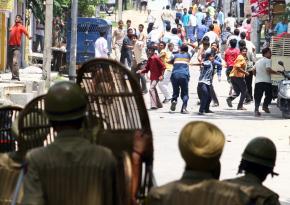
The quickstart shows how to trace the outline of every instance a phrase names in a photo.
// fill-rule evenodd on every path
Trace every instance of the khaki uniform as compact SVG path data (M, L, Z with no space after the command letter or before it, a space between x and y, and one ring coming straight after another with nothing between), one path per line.
M60 132L54 142L46 147L34 149L27 153L27 173L24 180L24 195L23 204L40 205L44 204L49 205L54 205L58 204L67 205L76 205L80 204L93 205L111 205L120 204L120 196L118 195L116 177L116 162L110 150L106 148L92 144L86 139L80 131L70 130Z
M234 185L229 183L222 182L217 180L213 180L209 174L200 172L186 171L181 180L174 182L168 184L162 187L158 188L153 188L149 195L149 205L175 205L179 204L186 205L193 205L191 204L200 205L248 205L250 200L242 191L239 186Z
M189 187L202 181L207 180L213 179L213 178L211 174L206 172L201 172L186 170L183 174L182 178L179 180L172 182L160 187L156 187L152 188L149 194L148 199L150 205L169 205L167 200L168 196L172 195L177 192L175 191L177 190L180 192L184 191L185 192ZM180 204L184 205L188 203L187 199L182 199L181 197L179 205Z
M246 175L238 178L226 180L226 181L234 184L238 184L245 193L253 200L255 205L280 205L279 198L279 196L274 192L267 188L268 187L263 186L261 180L256 177L257 176L250 174Z

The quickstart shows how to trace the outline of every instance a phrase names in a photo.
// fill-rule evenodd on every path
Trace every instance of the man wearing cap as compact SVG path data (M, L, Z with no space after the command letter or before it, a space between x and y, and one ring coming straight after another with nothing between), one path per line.
M26 157L27 165L27 171L24 181L24 196L22 204L38 205L43 204L77 204L79 200L83 204L106 204L111 205L116 204L120 204L116 183L117 180L116 175L117 170L116 166L116 162L112 153L106 148L92 144L85 136L84 131L82 130L87 110L87 98L85 94L78 85L71 82L59 82L52 86L45 97L44 101L45 111L53 128L57 135L54 142L47 146L34 149L27 153Z
M242 155L242 159L239 167L238 174L244 173L244 176L233 179L226 180L226 181L234 184L238 184L244 191L255 203L251 204L275 205L279 205L279 196L274 192L266 187L262 183L270 173L272 176L277 175L273 170L275 165L276 159L276 153L277 153L275 145L271 140L265 137L256 137L249 142L244 151Z
M168 200L169 197L179 198L179 204L192 204L185 197L181 197L186 193L191 194L187 190L194 185L200 182L212 179L218 179L220 174L220 156L221 156L225 141L225 137L222 131L214 125L207 122L199 121L194 121L187 124L182 130L179 137L179 149L182 157L186 164L185 170L181 179L167 184L163 186L152 188L149 194L148 201L150 205L157 205L174 204Z

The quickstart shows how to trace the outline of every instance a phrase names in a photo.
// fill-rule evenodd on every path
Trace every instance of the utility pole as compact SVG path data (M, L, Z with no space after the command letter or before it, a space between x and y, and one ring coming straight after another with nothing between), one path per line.
M44 45L43 64L43 78L46 82L46 86L49 87L51 79L50 80L51 66L51 55L52 37L52 30L53 12L53 0L46 0L46 5L45 3L46 8L45 15L45 34Z
M118 21L122 20L122 14L123 0L118 0Z
M69 74L69 78L71 81L75 81L76 77L76 62L77 44L77 24L78 6L78 0L72 0L71 17L71 40L70 55Z

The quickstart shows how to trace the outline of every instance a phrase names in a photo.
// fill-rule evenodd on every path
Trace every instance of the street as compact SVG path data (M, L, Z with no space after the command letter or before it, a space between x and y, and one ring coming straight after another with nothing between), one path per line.
M178 139L179 133L183 126L187 123L194 120L203 120L208 121L218 126L225 133L226 139L226 143L224 151L221 158L222 169L220 179L232 178L236 176L238 170L238 166L241 159L241 154L247 143L253 138L257 136L263 136L268 137L273 140L277 147L278 152L275 170L280 175L273 178L268 177L264 184L276 192L280 195L280 200L286 204L290 204L290 193L288 187L288 183L290 180L289 170L290 166L289 162L290 152L290 120L281 119L281 113L276 107L275 102L270 106L271 114L267 114L263 112L260 118L254 117L253 111L254 107L253 103L246 105L247 111L238 111L235 109L237 105L238 99L233 102L233 108L227 108L226 99L229 89L229 87L223 71L223 78L220 83L215 78L214 86L221 106L210 108L216 113L203 116L197 115L198 108L197 101L198 100L196 91L199 72L197 67L192 67L191 70L190 91L189 106L190 115L185 115L180 113L181 101L177 106L176 113L169 112L170 103L166 104L162 109L149 111L154 138L155 159L154 164L155 177L159 186L173 180L180 179L184 168L184 163L179 153L178 146ZM147 107L151 106L148 93L145 97ZM163 100L163 95L159 93L160 99Z

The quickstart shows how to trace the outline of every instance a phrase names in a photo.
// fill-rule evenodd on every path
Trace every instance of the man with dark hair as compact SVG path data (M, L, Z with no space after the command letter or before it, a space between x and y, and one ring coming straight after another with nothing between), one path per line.
M270 113L270 111L268 107L270 105L272 98L272 87L271 74L279 74L279 73L273 70L272 67L272 63L271 58L272 54L270 48L263 48L262 53L263 57L257 61L254 67L254 73L256 77L255 80L254 96L255 104L255 116L258 117L261 115L259 111L259 107L264 93L265 93L265 97L262 108L266 113Z
M148 61L145 67L141 70L137 71L137 74L146 73L148 73L150 70L150 87L149 94L150 92L151 109L156 109L161 108L163 107L159 97L158 94L156 87L159 81L163 80L163 74L166 68L165 66L159 57L159 56L156 55L154 47L149 47L148 50L148 57L149 55Z
M25 36L29 39L33 39L32 38L28 33L25 27L25 26L22 25L22 16L20 15L16 15L15 22L15 24L9 29L10 35L9 33L8 48L8 61L7 63L12 73L12 80L20 80L19 77L19 64L18 59L19 61L20 52L21 40L22 34L27 35Z
M96 41L94 47L95 45L95 57L98 58L107 58L109 53L108 47L108 43L106 39L104 37L106 33L104 32L100 32L100 36Z
M233 35L230 36L227 41L227 45L229 48L230 45L229 44L230 40L234 39L238 40L237 41L236 49L237 48L240 46L238 44L240 40L240 35L239 37L240 33L240 30L236 28L237 29L234 29Z
M205 21L203 18L201 21L201 25L199 26L197 26L197 32L196 30L197 39L198 43L200 43L206 33L207 33L208 29L209 28L205 25Z
M244 173L244 176L233 179L226 180L227 182L238 185L245 192L247 196L252 199L253 203L250 203L256 205L260 204L269 205L280 205L279 196L274 192L266 187L262 184L270 173L272 176L277 175L273 170L275 166L276 158L276 153L277 153L275 144L268 138L264 137L256 137L249 142L244 151L242 155L242 159L238 169L238 173L240 174Z
M168 25L171 26L171 21L175 20L174 19L174 17L171 10L170 11L170 6L168 5L167 4L166 9L163 10L161 14L161 19L163 23L163 29L165 30Z
M206 36L210 37L209 38L210 45L211 44L215 42L217 43L219 42L219 38L218 36L214 31L214 26L212 23L209 27L209 31L206 33L205 33L204 37Z
M205 23L205 25L209 27L211 24L212 26L213 20L211 17L209 12L207 12L206 15L205 19L204 17Z
M225 27L230 27L231 28L231 32L234 32L236 21L236 20L232 15L230 11L228 14L228 16L229 17L225 18Z
M171 101L171 105L170 109L171 111L175 111L177 103L177 98L178 100L180 89L181 91L181 98L183 102L181 109L181 113L183 114L187 114L189 113L187 109L187 103L189 98L188 91L188 85L190 76L189 69L189 63L191 58L188 52L188 46L186 45L182 45L180 49L180 52L174 55L174 57L171 61L172 65L173 63L173 68L171 77L171 81L173 89L173 93Z
M132 57L132 51L133 47L132 40L132 36L134 35L132 27L127 30L127 35L125 36L123 40L123 44L121 49L121 53L120 62L123 64L125 64L125 60L127 60L127 64L129 68L130 69L131 69Z

